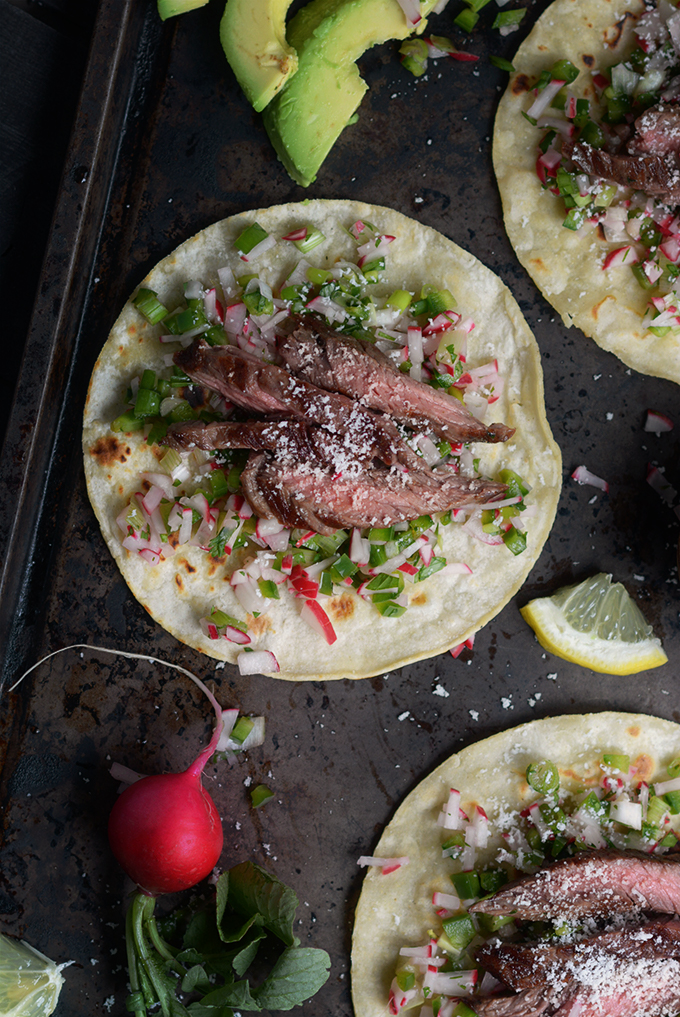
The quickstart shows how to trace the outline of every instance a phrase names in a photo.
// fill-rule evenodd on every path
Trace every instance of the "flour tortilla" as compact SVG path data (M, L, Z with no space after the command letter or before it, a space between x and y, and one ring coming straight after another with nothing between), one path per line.
M640 0L555 0L538 20L513 61L516 70L499 105L494 131L493 162L502 199L506 231L520 261L567 327L575 325L602 347L639 372L680 382L680 336L671 333L659 338L642 328L642 320L650 295L639 286L628 264L602 270L603 258L617 246L599 239L596 230L582 238L562 226L566 213L562 198L541 187L535 168L542 133L521 115L532 105L533 93L527 94L527 79L533 80L560 59L568 59L582 72L569 89L575 96L596 99L590 74L623 60L632 47L635 18L645 10Z
M443 652L467 639L493 617L519 589L534 564L553 524L561 483L561 457L546 420L541 366L537 345L508 289L481 263L440 234L389 209L350 201L312 201L248 212L214 224L186 242L154 268L141 285L157 290L161 301L172 309L182 301L184 280L199 279L205 285L217 282L217 269L229 263L238 277L244 270L233 249L233 241L253 220L278 237L306 223L320 228L327 239L306 257L314 266L326 266L341 258L356 258L356 245L345 230L359 218L368 219L379 231L394 235L384 279L375 288L377 297L401 288L416 292L427 282L449 289L459 299L459 309L477 322L468 340L468 364L480 365L497 356L505 384L503 395L492 407L488 420L503 421L518 431L506 445L474 445L483 473L494 477L503 466L513 469L532 485L528 503L537 506L528 524L528 550L516 557L503 546L491 548L462 532L458 524L444 528L447 560L469 564L471 576L434 576L411 587L410 609L399 619L382 618L372 606L350 592L324 602L338 637L331 647L299 617L300 602L284 590L270 613L248 622L253 648L272 650L280 665L279 679L308 680L368 677ZM84 457L88 492L105 539L135 597L164 628L181 641L218 659L233 662L243 649L223 639L213 641L204 636L198 622L215 606L240 619L244 614L228 583L228 563L214 561L207 553L187 545L155 567L123 548L116 518L138 485L140 472L157 469L157 460L140 433L114 435L109 423L123 411L126 386L146 368L163 370L163 354L178 348L157 343L163 326L151 326L128 300L99 357L91 379L84 420ZM257 260L260 276L277 290L301 256L292 244L284 241Z
M668 779L666 766L680 754L680 725L659 718L618 712L605 712L596 714L563 716L531 722L489 737L453 755L426 778L406 797L371 853L378 857L409 857L410 863L385 876L376 867L368 870L357 907L352 942L352 995L356 1017L388 1017L388 996L401 947L423 945L438 921L432 905L432 892L452 892L450 873L456 871L454 861L441 858L442 829L436 820L452 786L461 792L461 808L470 816L472 806L479 803L489 816L491 833L487 850L478 853L480 869L492 864L503 841L496 822L503 813L515 813L540 797L526 785L525 774L528 764L548 759L559 767L562 788L569 792L603 776L598 765L604 753L629 754L632 766L640 766L648 782Z

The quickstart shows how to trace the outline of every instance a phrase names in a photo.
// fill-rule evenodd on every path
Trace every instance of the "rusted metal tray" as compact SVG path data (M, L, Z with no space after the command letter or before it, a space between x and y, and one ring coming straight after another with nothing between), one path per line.
M317 1017L350 1015L349 956L352 914L362 878L355 859L371 850L398 802L433 766L463 744L529 718L618 707L680 720L676 517L645 482L647 462L657 462L680 487L678 431L659 437L641 430L648 407L680 419L679 389L671 383L634 374L575 330L566 331L520 268L504 234L491 164L490 141L495 106L506 76L488 63L489 51L509 56L544 4L531 5L523 30L504 42L491 30L475 32L468 46L482 57L478 64L437 64L426 80L407 77L389 45L370 52L360 61L370 87L357 124L345 132L309 191L294 185L276 160L259 121L242 96L222 56L218 39L219 2L162 26L152 0L101 0L77 122L65 169L1 467L3 571L0 592L0 635L5 683L48 651L76 642L160 655L215 681L221 703L267 717L267 743L238 764L211 772L211 786L225 824L225 865L251 857L297 889L301 900L299 934L304 943L326 947L334 961L329 983L302 1012ZM190 234L226 214L308 196L355 198L391 206L442 231L498 272L515 293L542 349L548 416L564 456L565 484L553 532L525 587L457 660L447 654L368 681L290 684L262 677L246 678L184 647L156 626L129 593L101 538L87 501L80 459L80 419L89 372L124 299L151 266ZM130 888L108 851L105 822L117 790L106 769L112 759L146 772L186 766L207 729L205 706L181 678L152 665L71 650L43 665L3 701L1 739L0 929L24 938L57 960L73 960L57 1013L74 1017L124 1012L123 906ZM633 678L604 677L545 654L519 615L519 605L597 570L610 571L634 593L671 658L665 667ZM611 483L609 496L574 484L568 476L582 462ZM249 806L249 781L269 783L277 798L256 812ZM453 0L435 30L463 42L452 22L459 6Z

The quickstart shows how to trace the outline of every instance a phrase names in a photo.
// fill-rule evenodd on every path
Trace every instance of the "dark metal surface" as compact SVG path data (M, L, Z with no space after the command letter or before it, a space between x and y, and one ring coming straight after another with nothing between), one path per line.
M474 34L469 47L483 56L479 64L435 63L427 79L413 80L401 68L390 45L370 52L361 63L371 87L357 124L345 132L309 191L293 185L275 158L256 114L246 105L222 57L217 32L220 3L161 27L152 1L122 3L102 1L74 138L69 152L2 464L3 571L0 604L3 678L14 678L45 652L82 641L162 656L215 680L221 703L267 717L267 742L240 763L211 773L211 788L225 823L225 864L253 857L296 888L301 899L299 934L303 942L328 948L334 962L328 986L301 1012L318 1017L350 1015L349 952L352 911L362 882L355 858L370 851L399 801L430 769L462 744L534 717L607 708L641 711L680 721L676 516L645 483L647 461L658 462L680 488L678 431L657 438L641 430L648 406L680 420L678 386L635 374L574 330L565 330L519 266L504 234L491 165L490 140L497 96L506 78L483 58L490 52L512 51L521 34L502 44L496 32ZM216 219L246 209L308 196L355 198L386 204L439 229L497 271L513 290L542 348L548 417L564 454L565 484L553 532L526 586L456 661L447 655L362 682L291 684L260 677L245 678L184 647L158 628L129 593L100 536L85 494L79 451L80 418L89 372L123 301L148 268L185 238ZM104 830L116 789L106 770L112 759L147 772L186 765L207 733L207 709L185 680L154 666L73 650L46 663L3 702L1 738L3 827L0 860L0 929L25 938L57 960L73 959L57 1014L71 1017L124 1012L123 903L129 888L109 853ZM544 653L519 615L519 605L596 570L610 571L633 592L671 658L664 668L627 679L598 675ZM611 483L609 496L567 479L582 462ZM277 798L256 812L249 807L249 780L270 784ZM459 6L454 1L432 28L462 42L452 23Z

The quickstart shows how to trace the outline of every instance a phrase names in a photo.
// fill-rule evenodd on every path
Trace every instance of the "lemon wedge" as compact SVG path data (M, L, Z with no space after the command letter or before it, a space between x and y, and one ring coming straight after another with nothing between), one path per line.
M533 600L520 610L523 617L534 630L542 646L559 657L603 673L622 675L632 674L659 666L667 662L667 655L637 606L621 583L611 583L612 575L600 573L577 585L563 588L552 596Z
M61 971L65 964L58 965L23 941L14 940L0 933L0 1013L5 1017L49 1017L55 1009L64 980Z

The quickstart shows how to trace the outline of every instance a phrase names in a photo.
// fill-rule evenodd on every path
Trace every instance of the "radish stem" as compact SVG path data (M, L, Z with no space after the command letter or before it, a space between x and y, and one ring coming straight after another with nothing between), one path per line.
M128 910L126 917L126 947L129 978L132 991L127 1000L127 1009L134 1014L134 1017L146 1017L147 1011L138 970L137 957L134 946L132 919L132 905Z

